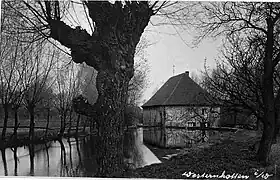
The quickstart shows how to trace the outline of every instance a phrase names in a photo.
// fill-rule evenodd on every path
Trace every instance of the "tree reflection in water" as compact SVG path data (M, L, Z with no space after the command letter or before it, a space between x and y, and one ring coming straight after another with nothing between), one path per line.
M47 168L48 166L47 171L47 176L50 176L50 170L49 166L50 168L50 163L49 150L50 146L47 145L47 143L45 144L44 145L47 158Z
M17 176L18 162L17 151L17 147L16 147L12 149L14 158L14 176Z
M30 144L29 146L29 150L30 164L30 176L34 176L34 157L35 155L34 144Z
M77 152L78 153L79 163L78 167L82 167L83 166L82 163L82 159L80 150L79 145L80 147L79 142L79 141L78 137L75 138L76 142ZM83 141L85 140L84 138Z
M3 166L5 174L3 175L8 176L8 171L6 157L6 150L4 149L5 150L1 149L1 153L2 157Z
M143 156L142 152L139 148L139 142L137 142L138 138L138 135L137 130L133 129L129 129L125 132L124 139L124 158L125 163L127 166L127 168L131 168L134 169L140 167L141 167L144 162L143 160Z
M26 176L50 176L73 177L93 177L98 167L95 159L97 143L95 135L82 138L74 138L64 139L57 141L50 142L46 144L36 145L30 144L26 150L25 147L19 147L11 149L1 150L2 158L2 162L0 161L0 171L0 176L8 175L8 171L14 171L13 175ZM137 133L135 129L131 129L125 132L124 143L124 147L125 163L127 163L129 168L136 168L144 166L148 164L160 162L153 154L143 143L141 140L141 136ZM13 160L7 162L6 158ZM30 166L27 165L29 162Z

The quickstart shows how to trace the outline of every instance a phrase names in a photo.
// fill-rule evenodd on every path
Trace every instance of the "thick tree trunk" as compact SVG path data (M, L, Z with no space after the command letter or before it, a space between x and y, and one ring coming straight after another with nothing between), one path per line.
M98 138L98 151L97 162L99 166L98 169L97 176L109 176L111 173L119 171L123 169L123 146L124 124L124 111L127 99L127 90L129 79L121 76L120 74L106 71L99 71L97 77L96 81L97 89L99 94L96 105L96 108L99 108L97 112L97 120L99 125Z
M272 144L276 144L277 142L277 135L278 137L280 127L277 125L276 125L274 134L272 142Z
M123 169L123 144L124 122L124 111L127 100L127 94L128 84L133 75L134 69L134 55L136 47L145 28L154 12L147 1L133 2L125 3L124 8L120 1L116 1L114 4L104 1L100 2L90 1L86 5L89 12L89 16L95 24L94 33L91 35L84 30L78 27L74 29L59 20L53 19L50 13L48 22L51 31L50 35L53 39L57 40L63 45L71 49L72 60L77 63L85 63L90 66L95 68L98 72L96 79L96 85L98 93L98 99L94 106L94 116L98 129L97 142L98 140L97 154L98 171L96 175L101 177L108 176L112 173Z
M262 137L260 143L259 149L257 154L260 162L266 164L268 161L269 156L271 149L272 142L275 130L275 107L274 102L273 81L273 63L272 59L274 39L273 38L273 26L272 19L267 18L267 22L268 26L268 31L266 43L266 52L264 60L264 64L263 85L263 91L264 113L264 119L263 123L264 127Z
M35 120L35 114L34 109L35 108L31 107L29 109L30 123L29 127L30 125L29 133L29 138L32 142L34 139L34 134Z
M280 112L277 106L275 108L275 128L273 136L272 144L276 144L277 142L277 137L279 133L280 125Z
M93 134L94 130L96 130L97 129L98 131L98 127L96 126L96 122L94 120L87 118L87 123L89 124L90 128L90 133Z
M277 143L277 137L279 133L280 127L280 89L279 87L276 98L275 99L275 130L273 138L273 143Z
M4 113L4 120L3 125L2 136L2 140L5 140L6 133L7 129L8 117L8 106L7 105L3 105Z

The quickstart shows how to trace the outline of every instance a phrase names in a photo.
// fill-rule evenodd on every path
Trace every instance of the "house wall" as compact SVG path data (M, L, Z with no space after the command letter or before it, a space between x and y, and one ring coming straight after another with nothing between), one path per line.
M143 140L148 143L153 144L164 147L165 145L165 129L161 128L162 125L164 121L163 115L164 109L161 107L154 107L150 108L145 108L143 111L143 124L147 126L157 126L159 127L154 127L144 128L143 131Z
M172 127L178 127L195 126L199 127L203 122L208 122L208 126L216 126L219 119L219 108L205 107L198 107L176 106L167 106L165 107L156 107L152 108L144 109L143 114L143 124L153 126L157 125L162 127L145 128L143 134L144 141L153 144L160 146L167 147L183 147L188 146L203 138L206 141L209 137L209 132L203 132L199 130L194 131L190 131L183 129L177 129Z
M206 131L204 136L202 133L203 132L199 130L191 131L184 129L178 129L166 128L166 147L190 147L194 144L198 142L197 141L203 138L205 138L204 141L207 141L209 138L209 133L207 132Z
M200 122L208 122L210 123L208 124L212 126L216 124L219 119L219 114L220 108L216 108L204 106L205 107L198 107L178 106L170 106L165 108L166 112L166 118L165 125L168 126L188 126L190 122L194 122L196 126L200 126Z
M161 117L162 111L163 110L162 107L151 107L153 108L144 109L143 112L143 124L148 125L158 125L162 123Z
M217 122L218 116L217 114L220 108L204 107L198 107L176 106L172 106L170 107L166 107L166 120L165 124L167 127L170 126L191 127L195 126L196 127L200 127L202 122L208 122L208 126L213 126ZM166 128L166 147L181 147L190 146L195 143L202 140L207 141L209 138L209 132L205 131L203 132L199 130L191 131L184 129L177 129L170 127L172 128ZM214 111L216 114L215 116Z

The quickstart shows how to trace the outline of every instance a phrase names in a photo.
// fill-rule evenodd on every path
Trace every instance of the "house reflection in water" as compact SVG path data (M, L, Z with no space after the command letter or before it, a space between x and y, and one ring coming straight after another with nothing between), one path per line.
M172 77L143 105L143 122L144 126L149 127L144 129L144 142L154 144L163 147L183 147L190 146L198 142L204 142L208 140L209 136L209 132L198 130L187 130L186 127L204 127L215 126L219 119L220 108L214 103L218 102L213 99L209 93L201 87L189 77L189 73L187 70L186 72Z

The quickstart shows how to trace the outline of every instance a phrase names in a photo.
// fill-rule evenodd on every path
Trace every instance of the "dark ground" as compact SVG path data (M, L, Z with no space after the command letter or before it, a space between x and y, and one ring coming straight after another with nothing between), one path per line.
M191 172L198 174L208 173L214 175L221 175L224 170L226 174L232 175L234 173L249 176L249 179L265 179L265 177L257 177L262 171L264 175L267 173L272 176L266 179L280 180L280 169L276 167L277 169L273 168L275 162L271 163L270 166L264 167L257 162L255 158L256 153L249 148L254 144L255 140L246 132L240 132L236 133L232 133L222 136L227 136L227 138L219 138L222 140L213 144L212 146L203 148L194 148L188 149L188 153L181 153L185 150L169 149L162 149L148 145L149 149L162 161L162 164L156 164L133 170L126 171L117 177L136 178L159 178L170 179L168 178L177 179L188 179L181 174ZM178 153L182 154L167 160L163 159L162 157L168 154ZM274 175L275 171L277 175Z

